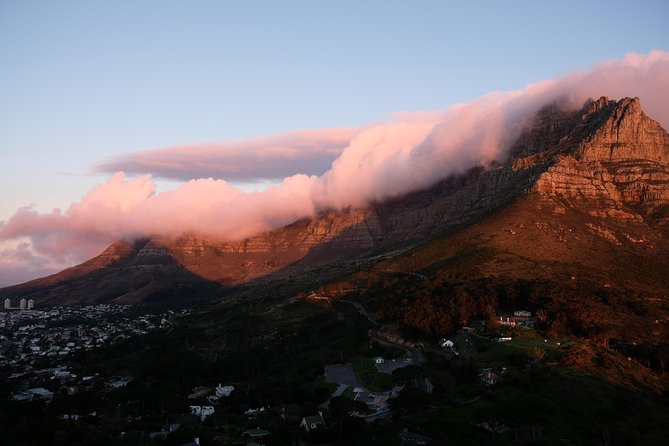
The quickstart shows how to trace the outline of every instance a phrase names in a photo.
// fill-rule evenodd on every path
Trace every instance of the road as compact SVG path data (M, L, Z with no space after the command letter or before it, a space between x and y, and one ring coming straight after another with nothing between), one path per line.
M339 299L340 302L345 302L350 304L354 306L359 313L372 323L376 325L381 326L382 324L375 319L364 307L361 303L345 299Z

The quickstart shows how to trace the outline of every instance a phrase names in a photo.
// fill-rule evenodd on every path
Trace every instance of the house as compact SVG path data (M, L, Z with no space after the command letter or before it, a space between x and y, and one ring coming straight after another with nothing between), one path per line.
M443 348L449 349L453 349L454 345L454 343L450 340L445 339L441 339L439 343L439 345Z
M514 312L514 316L519 317L531 317L532 313L528 311L524 310L518 310Z
M268 431L263 429L257 428L253 429L250 429L242 433L242 436L250 438L255 441L258 440L262 440L262 439L272 434Z
M31 394L32 394L33 398L47 400L45 401L49 401L53 398L54 394L54 393L42 387L37 387L39 388L28 389L27 392Z
M194 406L189 406L190 412L193 415L199 416L202 422L209 416L215 413L215 410L213 406L204 406L192 405Z
M501 325L507 326L514 327L517 325L515 318L511 317L498 316L497 319L498 324Z
M190 399L194 399L204 397L212 392L214 390L210 387L202 386L200 386L193 389L191 394L187 396Z
M181 426L178 422L173 424L169 424L166 428L164 427L161 431L157 432L153 432L149 433L149 438L152 439L158 439L165 440L167 436L173 432L177 431Z
M234 386L226 385L228 386L223 386L222 387L220 383L219 384L216 388L216 397L220 398L221 397L229 397L231 393L235 390Z
M53 399L54 393L42 387L27 389L26 391L13 394L12 397L15 401L23 401L35 399L39 399L47 401L51 401Z
M106 385L108 389L118 389L126 386L131 382L133 378L131 377L114 377L109 380L106 384Z
M403 445L428 445L432 443L432 439L429 437L412 432L407 428L403 428L399 435Z
M261 413L265 411L265 407L260 407L262 408L255 408L257 409L251 408L244 412L244 414L250 417L252 417L256 416Z
M494 420L489 420L476 425L493 434L503 434L512 430L500 421Z
M315 430L322 426L324 427L325 423L321 413L319 411L319 414L310 416L303 417L301 422L300 427L305 429L308 432Z
M500 377L496 374L490 370L487 370L482 373L479 376L481 380L482 381L486 384L491 385L495 385L500 379Z

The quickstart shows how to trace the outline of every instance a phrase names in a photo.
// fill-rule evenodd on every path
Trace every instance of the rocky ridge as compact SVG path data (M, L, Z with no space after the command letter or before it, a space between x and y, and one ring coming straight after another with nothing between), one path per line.
M159 239L115 243L99 256L74 268L18 287L24 289L72 280L102 271L119 274L129 268L154 269L166 265L179 265L190 274L225 285L245 283L271 274L289 275L336 264L354 264L362 259L379 258L417 246L455 229L475 222L515 202L531 197L538 211L549 209L554 213L564 213L566 208L581 209L595 220L588 222L590 230L617 242L615 225L633 224L645 226L637 231L625 232L634 240L650 230L648 224L664 227L669 223L669 135L661 126L643 113L638 98L616 101L603 97L595 101L589 99L580 110L572 110L558 103L543 109L513 146L506 163L474 168L464 175L449 177L429 189L381 203L373 203L365 209L330 210L310 219L301 219L285 227L239 241L206 240L194 235L185 235L176 239ZM655 239L666 236L654 234Z
M546 171L541 174L533 189L543 195L573 200L597 200L602 205L597 213L617 218L640 218L640 213L652 215L661 211L669 204L669 135L661 126L643 113L638 98L626 98L616 102L603 97L586 105L580 117L581 122L576 126L563 142L566 147L552 160ZM633 206L637 212L630 212L629 206ZM517 163L523 163L522 157Z

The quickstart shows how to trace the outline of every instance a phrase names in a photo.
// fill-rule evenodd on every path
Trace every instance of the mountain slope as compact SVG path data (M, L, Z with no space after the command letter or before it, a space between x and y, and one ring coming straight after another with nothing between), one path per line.
M471 235L473 244L494 247L493 259L478 266L493 275L552 277L587 276L596 281L607 282L624 277L629 285L666 290L667 248L669 217L669 134L643 113L638 99L600 100L587 102L581 110L567 110L556 104L542 110L514 145L506 163L472 169L466 175L452 176L431 188L357 210L330 211L242 241L226 242L202 239L194 235L130 243L118 242L94 259L50 277L0 291L1 295L31 296L38 303L58 302L66 294L67 300L138 301L181 284L208 286L209 282L227 285L302 277L327 278L341 270L345 272L381 258L400 256L408 249L429 245L436 239L450 233ZM103 293L95 286L107 282L116 284L114 293ZM445 253L434 252L434 263L447 258ZM478 222L478 226L457 233L460 228Z

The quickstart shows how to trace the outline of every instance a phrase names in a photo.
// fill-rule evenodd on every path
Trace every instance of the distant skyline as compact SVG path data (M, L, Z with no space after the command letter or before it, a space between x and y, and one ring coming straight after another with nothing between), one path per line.
M0 186L4 195L0 203L0 221L7 221L20 207L29 206L42 213L75 204L97 184L105 183L131 154L158 149L200 146L231 152L216 158L221 169L179 168L190 152L176 152L168 167L147 161L145 174L152 174L159 191L175 188L185 180L210 175L252 191L296 173L321 175L360 128L391 121L402 112L440 113L455 104L470 102L486 94L524 89L532 83L561 76L634 53L642 54L667 49L669 5L666 1L550 2L294 2L62 1L0 1L0 155ZM73 263L76 257L66 256L58 260L37 262L33 271L12 270L10 279L0 276L0 286ZM310 141L297 147L265 148L262 143L277 134L304 135L305 130L338 129L334 131L309 133ZM19 250L15 241L0 241L0 267L8 271L14 258L34 256L30 243ZM314 150L313 158L305 159L299 151ZM234 152L236 141L253 140ZM234 173L248 167L254 174Z

